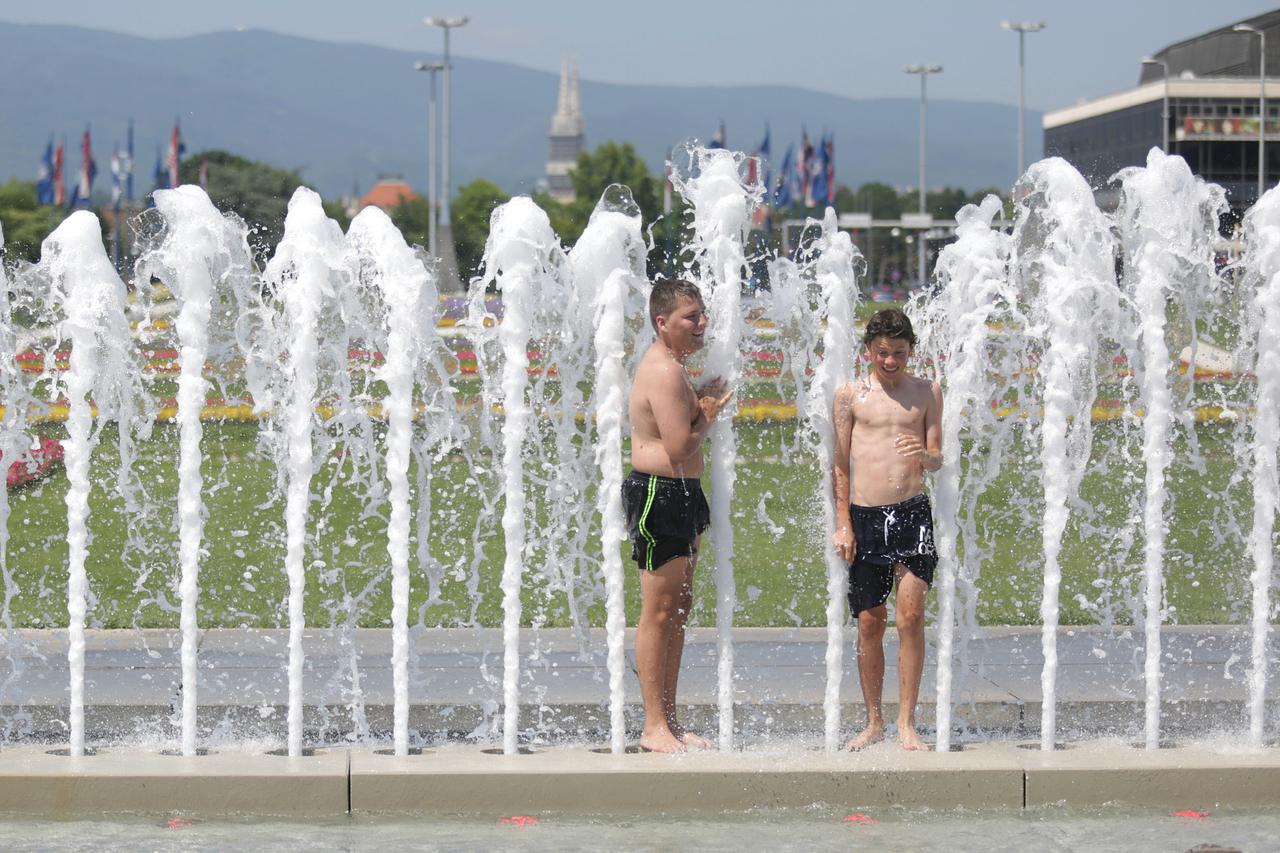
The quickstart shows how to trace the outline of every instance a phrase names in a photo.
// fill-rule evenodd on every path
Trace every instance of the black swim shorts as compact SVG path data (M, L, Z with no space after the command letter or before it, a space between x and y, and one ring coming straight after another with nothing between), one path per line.
M927 495L921 494L897 504L873 507L850 505L851 517L856 549L855 558L849 568L849 585L848 598L851 612L855 620L860 612L883 605L891 594L894 582L894 567L900 564L927 584L931 585L937 560L930 503Z
M693 557L696 553L695 540L710 524L709 508L702 491L700 481L695 478L672 478L632 471L622 484L622 496L632 548L632 556L642 570L654 571L675 557Z

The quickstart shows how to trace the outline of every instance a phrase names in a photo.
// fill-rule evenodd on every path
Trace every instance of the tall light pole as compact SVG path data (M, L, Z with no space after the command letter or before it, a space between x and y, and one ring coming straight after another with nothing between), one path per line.
M939 65L911 65L904 69L906 73L920 75L920 120L919 143L919 190L918 195L919 213L926 214L926 109L927 101L926 84L928 75L942 72L943 68ZM919 280L922 287L927 283L926 262L926 230L920 230L918 237L918 258Z
M441 152L441 197L439 227L439 238L441 245L441 279L445 289L461 289L457 268L456 255L452 236L450 211L451 193L450 170L451 67L449 46L451 29L465 26L470 19L464 16L454 17L429 17L424 20L425 25L442 28L444 37L443 66L443 78Z
M1162 121L1162 149L1165 154L1169 154L1169 124L1170 120L1168 80L1169 69L1168 62L1148 56L1141 60L1142 64L1158 65L1162 67L1163 73L1163 93L1161 117Z
M436 154L437 133L436 128L437 116L436 75L446 67L444 63L416 62L414 68L419 71L430 72L428 123L428 252L433 257L438 257L436 208L437 204L437 177L438 171Z
M1018 116L1018 171L1017 178L1021 177L1025 169L1025 128L1024 123L1025 101L1025 34L1029 32L1038 32L1045 27L1045 22L1025 22L1003 21L1000 26L1006 30L1017 32L1019 37L1019 93Z
M1265 32L1247 24L1238 24L1233 27L1233 31L1254 34L1259 38L1259 48L1260 62L1259 83L1260 87L1259 96L1258 182L1257 197L1259 201L1265 190L1265 174L1266 170L1265 153L1265 138L1267 118L1266 112L1265 73L1266 64L1265 57Z

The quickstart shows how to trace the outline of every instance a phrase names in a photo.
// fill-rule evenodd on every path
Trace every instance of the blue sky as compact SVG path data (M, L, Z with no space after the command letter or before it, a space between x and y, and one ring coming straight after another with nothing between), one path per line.
M1001 30L1000 20L1045 21L1046 30L1028 36L1027 103L1031 109L1052 109L1131 86L1137 80L1140 58L1178 40L1275 8L1269 2L1182 0L1075 0L1071 3L1003 0L854 0L779 4L747 0L642 0L630 3L596 0L209 0L197 4L170 0L60 0L56 3L0 0L0 19L16 22L70 24L149 37L175 36L245 27L266 29L327 41L351 41L405 49L439 50L441 36L420 23L425 15L467 15L472 22L452 37L455 53L554 71L565 54L575 58L585 79L696 85L783 83L859 98L918 95L919 81L901 71L906 63L942 64L945 71L929 81L930 97L1012 103L1017 101L1017 35Z

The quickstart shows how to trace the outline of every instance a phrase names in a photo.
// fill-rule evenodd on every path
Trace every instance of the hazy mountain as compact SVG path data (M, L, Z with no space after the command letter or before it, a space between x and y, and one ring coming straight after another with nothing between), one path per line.
M165 145L175 116L180 119L188 151L219 148L288 168L297 168L328 197L368 188L378 175L401 174L417 187L425 186L427 75L412 70L413 61L434 56L359 45L325 43L262 31L226 32L185 38L154 40L70 27L0 24L0 177L33 177L50 132L67 139L69 173L79 169L79 139L86 122L91 124L100 193L109 185L109 153L114 142L123 145L128 118L135 119L136 191L149 190L157 147ZM834 130L837 179L848 186L875 179L902 186L916 183L919 103L913 99L847 99L791 87L683 87L604 84L583 80L581 94L589 146L611 139L630 141L658 173L669 146L689 137L708 138L723 118L732 148L755 149L770 122L774 160L780 163L788 142L798 141L802 124L814 135ZM549 122L557 96L557 76L509 64L455 57L453 153L454 187L476 177L490 178L511 192L529 190L544 170ZM1011 184L1015 169L1016 108L997 104L934 100L929 104L929 184L976 187ZM1027 158L1039 155L1041 134L1033 131ZM1027 113L1027 127L1039 128L1039 113Z

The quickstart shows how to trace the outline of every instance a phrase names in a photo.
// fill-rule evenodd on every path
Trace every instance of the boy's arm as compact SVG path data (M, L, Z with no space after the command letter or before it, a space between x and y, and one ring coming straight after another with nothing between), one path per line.
M832 467L835 519L834 545L841 558L848 562L853 560L856 550L856 542L853 535L850 513L850 450L853 416L851 387L845 384L837 392L833 403L834 455Z
M656 379L654 392L649 399L663 448L673 466L683 462L698 452L718 413L728 399L727 393L721 398L704 398L691 401L683 372L673 365L663 365Z
M920 456L923 469L934 472L941 468L943 461L941 445L941 426L943 399L940 385L936 382L930 382L931 397L930 404L925 414L925 452Z

